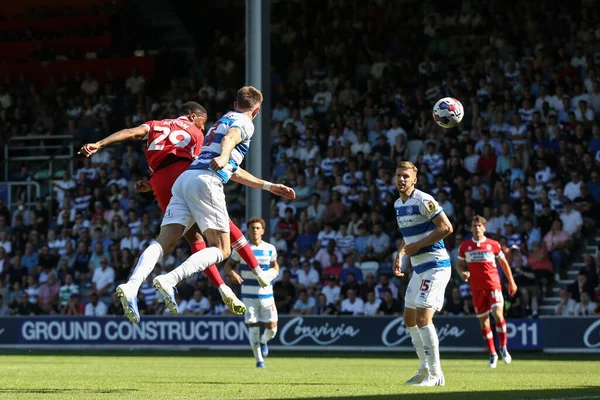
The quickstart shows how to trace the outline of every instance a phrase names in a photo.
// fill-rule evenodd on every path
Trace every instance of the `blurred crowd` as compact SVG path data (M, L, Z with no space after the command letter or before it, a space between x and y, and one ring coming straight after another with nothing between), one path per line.
M382 1L348 4L332 0L320 2L279 2L273 4L271 98L271 180L294 187L298 197L294 202L273 197L267 239L277 247L281 272L273 286L279 313L306 314L401 315L407 279L393 278L390 270L400 238L393 205L397 197L393 176L397 160L411 160L419 167L418 188L434 195L454 224L454 234L445 241L455 263L458 243L470 237L469 224L475 213L487 218L487 235L500 241L520 289L515 296L505 296L508 317L538 316L543 298L561 297L552 315L591 315L600 313L600 264L585 239L596 236L599 219L595 210L600 200L600 12L591 1L574 1L557 6L546 0L535 2L464 1L458 9L440 11L430 3L409 2L400 7ZM52 192L28 208L21 199L15 211L0 204L0 246L1 314L57 313L98 315L121 313L113 292L115 285L127 278L139 254L156 234L162 216L151 195L136 193L134 183L149 176L141 142L129 142L101 152L88 159L78 159L73 177L68 171L54 183ZM163 92L148 91L144 77L134 72L125 82L109 77L79 76L38 88L29 84L26 77L7 78L0 89L0 128L3 137L32 132L73 134L76 143L97 140L119 129L136 126L148 120L177 116L177 107L187 100L197 100L209 110L209 124L229 108L243 76L244 28L234 31L215 31L211 47L189 59L189 77L169 80ZM180 308L191 314L220 314L226 312L216 292L202 275L179 285ZM434 101L449 95L461 101L466 113L459 127L444 131L430 118ZM444 314L474 314L468 285L455 276L448 287ZM243 229L246 190L233 182L225 188L232 219ZM140 291L141 314L165 313L151 284L152 274ZM188 257L190 251L185 243L164 258L154 272L168 271ZM16 180L31 179L37 167L27 164L10 176ZM576 261L584 265L572 283L568 273Z

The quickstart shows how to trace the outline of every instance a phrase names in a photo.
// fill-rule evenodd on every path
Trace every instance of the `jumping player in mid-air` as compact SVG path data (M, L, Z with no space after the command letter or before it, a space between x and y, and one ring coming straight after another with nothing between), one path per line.
M272 284L262 288L245 262L241 262L239 275L232 269L236 262L242 261L237 252L233 252L226 264L224 270L231 275L233 283L241 285L241 296L246 306L245 321L249 328L249 339L256 362L257 368L264 368L264 357L268 356L269 351L267 342L276 336L278 316L273 294ZM257 259L262 270L267 272L270 279L274 279L279 274L279 266L277 262L277 250L273 245L262 240L265 231L266 223L262 218L252 217L246 222L252 250ZM259 323L263 323L266 329L261 337Z
M187 169L200 152L204 137L202 130L207 119L206 110L199 103L187 102L181 108L180 118L151 121L134 128L121 130L98 142L83 145L78 153L89 157L101 149L112 144L132 139L147 140L146 158L152 174L149 182L138 182L136 186L140 191L154 191L155 196L164 214L171 197L171 189L178 176ZM151 254L158 254L157 261L162 257L161 245L153 241L140 258L137 265L127 283L119 286L117 292L126 315L133 323L139 323L140 318L137 303L137 291L156 264L142 263L149 248ZM206 268L205 273L214 286L218 288L224 302L234 313L241 314L246 310L244 306L222 279L215 265ZM241 231L230 221L231 242L241 256L249 265L258 267L258 263ZM197 227L193 226L184 236L190 244L193 253L207 247ZM239 168L231 179L242 184L257 187L257 178ZM276 194L280 185L273 185L267 189Z
M475 215L471 223L472 239L466 240L461 243L459 248L457 269L463 280L469 281L476 315L479 320L482 334L490 355L489 362L489 368L496 368L498 359L490 324L489 313L493 313L497 333L500 344L500 351L503 360L507 365L513 360L507 349L507 339L506 324L503 313L504 301L501 282L496 263L499 263L509 283L508 291L511 296L515 294L518 289L512 275L511 269L498 242L484 236L486 229L486 221L483 217Z
M418 170L414 164L408 161L401 161L397 166L395 180L400 197L394 204L398 224L403 237L394 266L395 276L403 276L402 261L405 254L409 256L413 271L406 293L404 319L420 361L420 366L416 375L404 382L409 385L426 386L444 386L445 380L440 363L438 335L432 321L435 312L441 310L443 305L445 290L451 275L450 259L442 240L454 230L443 210L431 195L415 189Z

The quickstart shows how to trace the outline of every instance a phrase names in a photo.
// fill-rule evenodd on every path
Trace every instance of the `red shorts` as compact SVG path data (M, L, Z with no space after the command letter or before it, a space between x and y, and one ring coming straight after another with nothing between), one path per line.
M486 315L491 312L492 307L497 306L503 306L504 302L502 291L498 289L499 290L480 290L472 291L472 296L473 304L477 317L481 317Z
M171 190L175 181L190 165L190 161L181 159L181 161L177 161L163 168L161 168L154 172L150 178L150 182L156 199L161 209L164 213L172 196Z

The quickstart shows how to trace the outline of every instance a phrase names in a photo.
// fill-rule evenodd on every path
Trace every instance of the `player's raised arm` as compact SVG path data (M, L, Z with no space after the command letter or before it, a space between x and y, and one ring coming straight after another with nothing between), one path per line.
M509 284L508 291L509 295L513 296L517 291L518 288L514 280L510 266L508 262L504 256L504 254L501 250L497 258L499 263L504 273L507 278Z
M220 170L226 166L229 161L232 152L236 145L242 142L242 130L236 127L231 127L227 133L222 139L221 144L221 155L211 160L210 164L210 168L214 171Z
M281 184L274 184L271 182L258 178L241 168L238 168L231 177L231 180L249 187L266 190L278 196L293 200L296 198L295 191L291 188Z
M103 139L95 143L88 143L83 145L77 154L82 154L89 157L101 149L111 144L122 142L128 140L140 140L145 137L149 130L149 126L144 124L134 128L129 128L118 131Z
M412 256L422 248L428 246L432 245L445 238L453 232L453 227L446 214L441 209L431 221L435 224L436 228L423 238L413 243L406 245L405 249L406 255Z

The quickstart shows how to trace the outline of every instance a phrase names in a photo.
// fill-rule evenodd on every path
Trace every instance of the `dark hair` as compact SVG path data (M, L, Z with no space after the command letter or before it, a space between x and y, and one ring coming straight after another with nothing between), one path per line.
M250 228L251 225L255 223L257 223L261 224L262 228L265 229L266 227L266 225L265 220L259 217L251 217L247 222L247 228Z
M183 104L180 109L181 114L186 116L191 114L193 113L197 114L201 116L206 116L207 112L205 108L198 103L193 101L191 101Z

